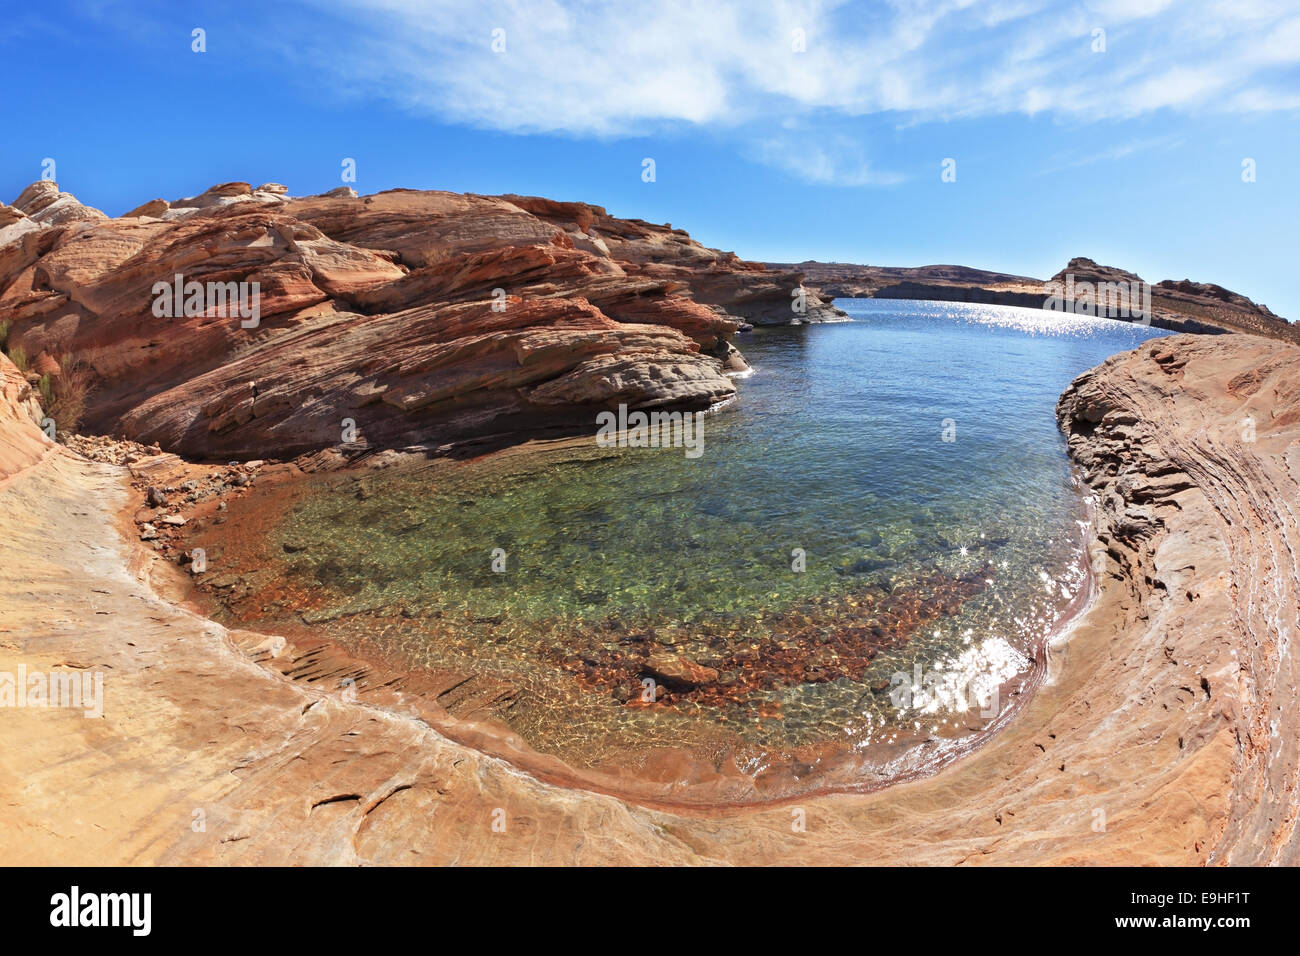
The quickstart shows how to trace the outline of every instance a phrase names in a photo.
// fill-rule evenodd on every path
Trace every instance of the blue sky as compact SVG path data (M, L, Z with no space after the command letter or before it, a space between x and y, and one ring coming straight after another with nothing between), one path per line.
M1135 270L1148 279L1185 278L1218 282L1300 320L1300 292L1293 281L1300 241L1300 5L1292 0L895 0L891 2L632 2L348 0L236 4L97 1L15 6L0 23L0 77L6 90L0 198L10 202L52 157L61 187L114 216L154 197L179 198L224 180L281 181L297 196L340 186L341 161L354 157L360 193L402 186L488 193L515 192L598 203L617 215L675 224L706 243L758 260L820 259L898 265L950 262L1046 278L1076 254ZM192 51L194 28L205 30L206 53ZM642 160L654 158L656 181L642 181ZM946 158L956 160L956 182L940 179ZM1255 160L1256 181L1242 182L1244 159Z

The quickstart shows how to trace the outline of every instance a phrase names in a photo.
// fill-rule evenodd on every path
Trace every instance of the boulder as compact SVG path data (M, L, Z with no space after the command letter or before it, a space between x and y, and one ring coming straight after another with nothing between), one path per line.
M720 676L717 670L697 663L684 656L666 651L658 650L651 653L646 663L646 671L654 677L668 684L690 687L716 682Z

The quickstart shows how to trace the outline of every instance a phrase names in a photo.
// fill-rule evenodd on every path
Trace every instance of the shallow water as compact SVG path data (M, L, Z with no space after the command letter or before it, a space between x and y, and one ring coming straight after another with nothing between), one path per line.
M832 746L854 750L971 734L1007 705L1005 694L1081 584L1082 509L1054 419L1055 400L1075 375L1159 332L1131 324L1006 307L923 302L840 300L852 323L756 330L738 340L755 373L738 381L739 399L703 419L702 455L688 458L683 448L600 448L592 441L546 453L329 480L297 505L271 536L283 552L284 614L296 608L349 643L412 666L487 675L488 685L468 709L502 719L537 749L559 755L577 767L608 767L655 747L678 747L751 773L778 757ZM646 662L650 655L676 655L718 673L666 679Z

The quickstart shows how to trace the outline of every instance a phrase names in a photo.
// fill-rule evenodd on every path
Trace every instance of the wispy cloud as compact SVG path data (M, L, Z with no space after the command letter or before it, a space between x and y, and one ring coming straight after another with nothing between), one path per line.
M894 185L907 178L897 173L876 169L860 144L848 137L834 136L827 138L824 134L805 131L784 133L778 136L761 140L752 152L752 157L767 165L781 169L808 183L841 186Z
M1159 110L1297 110L1300 20L1290 0L1099 0L1061 3L1044 0L897 0L869 5L820 0L779 0L759 5L736 0L663 0L652 5L550 0L474 0L468 3L428 3L406 0L331 0L331 14L346 22L323 61L355 87L450 121L513 133L554 133L603 137L648 135L683 125L735 130L749 139L748 153L814 182L877 184L898 180L852 149L848 155L788 137L753 137L749 131L793 117L891 115L901 124L1014 114L1057 116L1071 121L1128 118Z
M1184 139L1178 136L1168 135L1130 141L1125 141L1102 147L1095 147L1085 140L1068 153L1054 158L1037 171L1036 175L1043 176L1105 162L1117 162L1134 155L1154 151L1168 151L1176 149L1184 144Z

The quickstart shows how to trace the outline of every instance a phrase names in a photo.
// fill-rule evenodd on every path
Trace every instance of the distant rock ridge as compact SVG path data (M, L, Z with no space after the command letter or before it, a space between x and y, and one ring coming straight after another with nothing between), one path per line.
M1044 291L1048 282L1064 282L1071 276L1075 283L1124 283L1144 281L1134 272L1100 264L1087 257L1075 257L1049 280L988 271L953 265L932 265L916 267L889 267L808 261L790 264L768 263L769 268L802 272L808 285L828 299L844 297L928 299L1044 308L1049 295ZM1170 330L1211 334L1223 331L1241 331L1300 344L1300 328L1245 296L1210 283L1183 280L1163 280L1150 286L1153 325Z
M594 430L595 412L624 403L633 408L706 408L735 395L730 373L747 368L731 339L747 324L816 322L846 317L801 285L797 270L775 271L698 243L680 229L610 216L601 206L521 196L484 196L399 189L361 197L348 185L311 197L292 198L283 184L220 183L188 199L153 199L114 219L44 180L25 189L12 206L0 206L0 322L8 322L8 342L31 356L75 356L93 378L82 426L207 460L298 454L344 444L357 453L387 447L443 447L562 431ZM233 295L258 305L256 316L235 313ZM200 283L192 306L186 283Z

